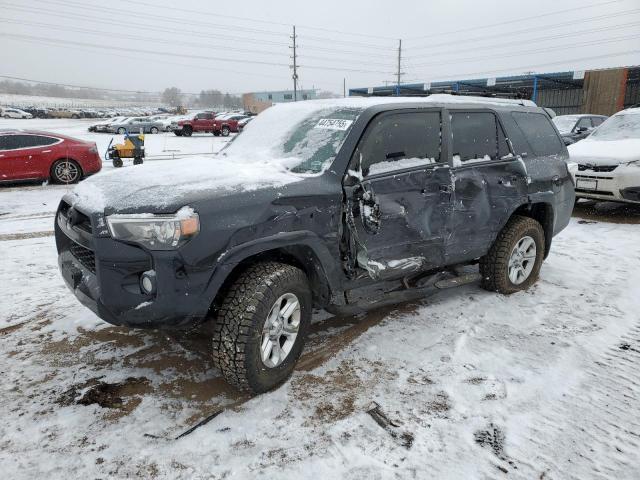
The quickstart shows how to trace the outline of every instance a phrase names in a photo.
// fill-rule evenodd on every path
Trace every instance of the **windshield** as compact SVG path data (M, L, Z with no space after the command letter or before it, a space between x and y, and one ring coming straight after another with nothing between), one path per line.
M558 130L562 134L566 134L571 132L577 121L577 117L571 116L555 116L552 120Z
M636 113L623 113L614 115L608 119L598 128L591 134L590 138L594 138L600 140L613 140L636 139L640 139L640 110Z
M310 102L300 102L296 104L278 105L270 108L258 116L246 126L242 134L237 136L222 153L231 156L241 156L249 160L263 157L268 161L276 161L295 173L321 173L329 167L337 154L353 123L364 108L338 105L329 106Z

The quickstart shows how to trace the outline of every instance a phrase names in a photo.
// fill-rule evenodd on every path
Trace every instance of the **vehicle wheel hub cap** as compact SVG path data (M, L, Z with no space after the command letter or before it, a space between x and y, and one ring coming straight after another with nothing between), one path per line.
M298 299L295 294L287 293L278 298L272 307L265 321L262 332L260 350L262 362L266 367L271 368L279 366L287 357L291 351L295 343L299 330L301 314L300 304Z
M508 264L508 274L511 282L516 285L523 283L530 275L533 270L535 263L537 250L535 242L531 236L525 236L518 241L514 247L511 253Z

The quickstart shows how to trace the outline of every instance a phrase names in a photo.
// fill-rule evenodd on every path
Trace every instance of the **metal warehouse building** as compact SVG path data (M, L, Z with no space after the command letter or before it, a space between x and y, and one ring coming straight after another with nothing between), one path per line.
M429 83L392 85L349 89L349 96L412 96L436 93L470 94L532 99L539 106L552 108L557 114L587 113L609 115L635 104L640 104L640 66L585 71L575 71L548 73L540 73L512 76L466 80L443 81Z

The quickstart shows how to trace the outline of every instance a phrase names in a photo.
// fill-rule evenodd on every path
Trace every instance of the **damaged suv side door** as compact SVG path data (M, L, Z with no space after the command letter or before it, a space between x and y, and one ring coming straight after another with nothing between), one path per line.
M470 260L485 254L496 236L516 208L526 202L528 179L526 168L522 159L513 152L499 118L493 111L484 109L468 110L449 109L451 127L451 148L453 163L454 190L451 232L447 240L447 263L451 264Z
M415 272L444 265L444 235L450 216L451 178L448 165L446 148L442 141L442 113L440 109L422 109L418 110L397 110L379 114L370 122L353 153L344 185L346 203L345 210L346 233L349 237L347 259L353 272L366 271L373 279L403 277Z

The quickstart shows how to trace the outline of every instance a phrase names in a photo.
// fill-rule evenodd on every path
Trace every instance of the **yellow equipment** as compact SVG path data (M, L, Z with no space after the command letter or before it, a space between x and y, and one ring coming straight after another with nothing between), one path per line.
M134 158L133 165L142 164L145 156L144 138L144 134L130 135L125 133L124 143L120 144L112 145L113 137L107 149L107 158L112 160L114 167L118 168L123 166L123 158Z

